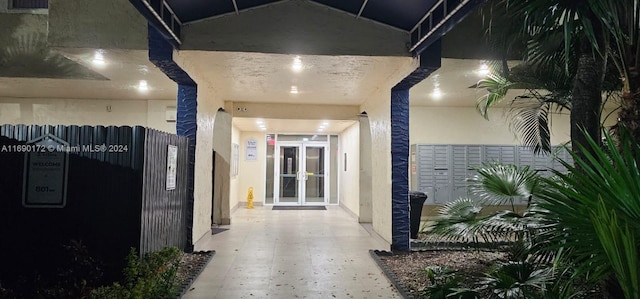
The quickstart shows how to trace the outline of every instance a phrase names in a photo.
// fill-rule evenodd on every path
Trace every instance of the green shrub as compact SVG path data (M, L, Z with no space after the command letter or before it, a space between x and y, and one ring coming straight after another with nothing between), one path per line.
M170 247L153 253L145 254L141 259L133 247L127 257L127 266L124 271L124 284L114 283L113 285L99 288L95 290L91 293L91 298L99 299L108 298L139 299L151 299L174 298L178 295L177 272L181 255L181 251L174 247Z
M476 291L461 287L462 278L456 274L457 272L446 268L434 266L435 267L427 267L425 270L431 284L426 290L430 299L476 299L478 295Z

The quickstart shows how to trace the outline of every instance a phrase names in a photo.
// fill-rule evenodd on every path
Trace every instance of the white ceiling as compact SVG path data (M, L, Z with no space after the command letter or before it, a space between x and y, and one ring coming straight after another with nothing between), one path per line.
M412 58L405 57L331 56L304 55L300 57L303 71L293 72L292 67L295 55L222 52L183 51L178 54L194 74L194 78L202 84L203 77L225 101L273 103L360 105L402 65ZM176 98L177 86L148 61L147 51L120 50L102 51L105 63L102 67L92 64L96 50L88 49L65 50L63 54L110 79L102 80L35 79L31 78L0 78L0 97L39 98L68 98L129 100L152 99L170 100ZM411 106L466 107L473 106L484 91L469 87L475 84L481 77L477 74L481 61L475 60L443 59L441 68L428 78L411 89ZM318 121L264 119L269 131L294 132L316 132ZM256 130L255 119L238 119L235 124L243 130ZM339 132L354 122L331 122L331 132ZM430 95L437 81L443 97L435 101ZM148 81L149 90L141 93L136 87L141 79ZM291 86L296 86L299 94L290 94Z
M0 77L0 97L37 98L93 99L133 100L152 99L176 99L177 85L156 68L148 59L148 51L120 50L102 51L105 63L102 67L91 64L96 50L90 49L65 49L63 55L86 66L110 79L108 80L53 79L27 78L8 78ZM148 81L149 90L141 93L136 87L141 79Z
M343 56L299 55L302 71L296 72L291 69L296 55L253 53L224 52L183 51L178 54L188 67L195 70L196 77L207 79L225 101L273 103L352 105L361 105L381 85L387 81L391 73L396 72L403 63L410 62L411 58L406 57ZM297 88L299 94L290 94L293 85Z
M476 100L486 94L486 90L472 87L485 76L479 72L481 64L485 61L466 59L449 59L443 58L441 68L436 71L427 78L415 86L410 91L410 105L415 106L459 107L471 107L475 106ZM438 99L432 96L433 90L438 85L442 95Z

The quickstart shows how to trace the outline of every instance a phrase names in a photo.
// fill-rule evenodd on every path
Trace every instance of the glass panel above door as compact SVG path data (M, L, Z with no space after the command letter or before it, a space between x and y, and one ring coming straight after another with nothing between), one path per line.
M277 140L280 141L326 141L328 140L327 135L316 134L312 135L288 135L278 134L277 136Z

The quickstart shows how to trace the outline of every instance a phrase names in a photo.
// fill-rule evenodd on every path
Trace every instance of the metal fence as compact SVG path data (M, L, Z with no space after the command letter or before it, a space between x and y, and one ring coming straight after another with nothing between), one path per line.
M186 218L187 212L187 185L188 141L186 137L177 136L151 129L147 129L145 139L142 202L142 210L140 248L142 252L152 252L168 246L177 246L183 249L187 246L187 226ZM167 173L168 149L169 144L177 147L176 164L180 166L175 170L175 189L167 191Z
M118 278L124 265L124 258L131 248L137 248L141 254L168 246L176 246L182 249L188 248L186 219L187 199L186 173L187 169L187 138L141 127L91 126L48 126L2 125L0 129L0 178L0 233L3 237L0 247L0 280L9 276L18 277L21 271L56 269L55 260L52 256L66 254L60 249L70 242L81 242L91 254L106 263L105 273L113 279ZM23 190L26 152L15 150L31 141L48 133L67 142L69 147L66 195L66 205L62 208L32 208L23 206ZM175 190L167 190L167 153L169 144L176 146Z

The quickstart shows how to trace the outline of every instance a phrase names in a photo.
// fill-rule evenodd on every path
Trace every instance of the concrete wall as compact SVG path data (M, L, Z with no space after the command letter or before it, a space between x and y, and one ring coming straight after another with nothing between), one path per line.
M339 163L338 167L339 179L339 199L340 205L349 210L359 217L360 214L359 208L361 199L359 190L360 178L360 147L359 143L360 139L360 124L356 123L343 131L339 136ZM345 169L345 153L346 155L346 172Z
M360 200L358 218L359 222L364 223L371 223L373 219L372 218L372 164L371 153L372 149L371 142L371 133L369 120L368 116L359 116L359 138L360 136L359 145L360 150L359 157L360 168L359 173L359 194Z
M352 15L307 1L285 1L276 4L243 11L239 15L231 14L186 25L182 29L183 46L180 48L187 50L207 50L297 54L341 55L392 56L410 56L406 45L409 41L409 33L361 18L357 19Z
M230 224L230 200L229 196L230 180L231 154L231 147L232 123L231 116L227 113L223 111L217 111L214 122L213 141L213 150L215 151L213 187L213 222L217 224L226 225Z
M239 191L239 184L240 180L239 171L239 163L238 166L238 175L232 175L230 179L229 206L230 204L231 215L235 209L239 207L239 202L241 197L241 193ZM235 144L240 145L240 138L241 132L236 126L232 126L232 134L231 139L232 145ZM240 161L240 154L238 151L238 164ZM233 148L232 146L232 160L233 158Z
M48 39L50 47L71 48L125 49L148 49L148 41L147 37L148 31L147 22L128 0L49 0L49 32Z
M391 135L390 110L391 88L410 73L417 67L417 60L411 59L407 59L399 68L397 72L390 74L387 85L382 85L376 90L372 91L371 95L361 107L360 111L366 111L369 117L371 134L372 180L372 204L373 228L382 238L391 243L391 156Z
M46 124L57 125L115 125L119 126L124 125L132 126L136 125L145 126L175 134L175 122L166 122L166 115L167 107L175 107L175 100L137 100L133 101L113 100L71 99L0 98L0 124L35 124L42 125ZM169 111L176 111L170 108Z

